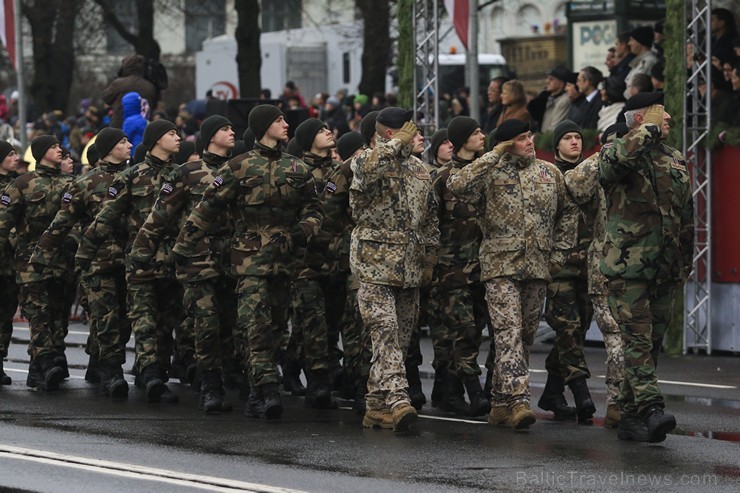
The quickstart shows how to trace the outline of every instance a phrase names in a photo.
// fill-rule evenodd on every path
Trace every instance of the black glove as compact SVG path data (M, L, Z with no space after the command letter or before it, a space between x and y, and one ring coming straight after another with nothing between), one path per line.
M303 230L299 227L295 227L291 232L291 236L292 242L294 247L305 247L307 243L307 238Z

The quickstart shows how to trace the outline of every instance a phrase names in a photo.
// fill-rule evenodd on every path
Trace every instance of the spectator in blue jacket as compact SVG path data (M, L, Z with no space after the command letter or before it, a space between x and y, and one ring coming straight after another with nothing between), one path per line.
M124 95L122 99L122 104L124 121L122 129L128 139L132 144L134 148L142 141L144 130L148 122L142 115L142 100L139 92L129 92Z

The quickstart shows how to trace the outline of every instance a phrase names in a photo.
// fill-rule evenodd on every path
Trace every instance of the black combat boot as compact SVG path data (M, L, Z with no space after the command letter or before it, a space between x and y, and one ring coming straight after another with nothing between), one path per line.
M200 397L200 408L207 414L218 414L221 412L229 412L233 410L233 406L224 402L225 390L224 392L222 373L218 370L207 370L202 373Z
M111 360L102 363L97 372L101 381L101 387L105 395L115 399L127 399L129 387L123 376L121 361Z
M433 408L437 408L443 400L445 391L447 368L438 368L440 369L435 369L435 373L433 387L431 395L431 405Z
M63 374L63 379L69 378L68 364L66 356L64 352L54 353L53 359L54 365L58 367L62 370Z
M251 387L245 410L245 415L252 418L264 418L264 397L262 393L262 388L258 386Z
M267 419L277 419L281 417L283 410L282 402L278 384L276 383L269 383L261 386L261 390L264 397L264 417Z
M491 409L490 401L488 397L484 392L481 386L478 376L471 376L465 379L464 385L467 391L470 402L470 416L476 417L485 415L489 413Z
M411 404L417 411L421 410L423 406L427 401L426 397L424 395L418 366L414 365L410 365L406 364L406 375L408 383L408 393Z
M361 377L358 382L356 390L355 397L353 405L353 410L357 415L364 416L367 410L366 405L365 397L368 391L367 388L367 377Z
M140 372L138 381L139 380L140 384L145 391L146 401L149 402L159 402L166 389L166 387L162 378L159 366L156 362L147 366L142 370Z
M538 407L544 410L554 412L554 420L561 420L574 419L576 416L576 408L568 405L567 401L564 395L565 386L564 381L561 377L548 373L547 381L542 395L538 402Z
M440 410L447 412L453 413L460 416L469 416L469 406L464 397L465 391L463 384L457 376L451 372L447 371L447 384L445 388L446 392L445 397L439 407Z
M59 385L64 379L64 373L61 367L56 365L54 359L54 354L47 353L47 354L34 358L29 367L29 372L26 384L30 387L37 388L46 391L54 391L59 389Z
M568 385L574 397L579 422L591 421L596 410L587 385L586 377L579 377L568 382Z
M648 442L648 429L643 419L641 419L638 415L622 413L618 426L618 430L617 435L619 440L631 440L641 442Z
M283 374L283 389L287 392L294 396L305 396L307 391L307 390L300 378L301 366L296 362L288 359L282 364Z
M93 383L101 383L101 378L100 371L101 371L99 358L99 354L90 354L88 363L86 371L84 378L86 382Z
M673 415L665 412L662 406L656 404L649 407L643 414L643 419L647 428L648 442L653 443L658 443L666 440L666 435L676 427L676 421Z
M11 385L12 381L11 377L7 375L4 371L2 358L0 358L0 385Z
M304 404L305 408L326 409L337 408L337 404L332 398L331 391L330 376L328 370L315 370L303 369L308 379L308 387L306 393Z

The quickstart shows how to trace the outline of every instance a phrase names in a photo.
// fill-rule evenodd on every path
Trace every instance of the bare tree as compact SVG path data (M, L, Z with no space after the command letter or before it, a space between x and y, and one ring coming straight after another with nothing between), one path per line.
M143 55L144 57L158 60L162 50L154 37L154 24L155 0L136 0L137 24L137 28L136 33L132 32L124 25L116 14L114 7L115 0L94 0L103 10L105 20L109 25L115 29L122 38L133 46L137 54Z
M74 51L74 41L75 21L81 0L24 0L21 5L23 15L28 19L32 34L34 75L30 90L36 105L37 110L42 112L55 109L67 110L75 66Z
M364 44L362 58L362 76L359 86L360 93L371 95L375 92L383 92L385 87L385 79L387 66L389 62L391 49L391 41L389 32L390 24L390 0L355 0L356 7L360 10L364 21Z
M235 0L234 5L238 15L238 21L235 36L237 44L237 50L236 63L237 61L241 97L258 97L261 89L261 83L260 74L261 62L259 16L259 0Z

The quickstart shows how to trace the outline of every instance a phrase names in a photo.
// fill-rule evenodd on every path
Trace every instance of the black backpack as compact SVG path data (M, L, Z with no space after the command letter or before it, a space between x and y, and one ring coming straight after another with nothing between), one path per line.
M168 85L168 77L166 68L159 60L149 59L147 62L146 79L153 83L157 90L160 91L167 89Z

